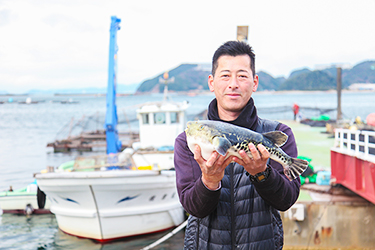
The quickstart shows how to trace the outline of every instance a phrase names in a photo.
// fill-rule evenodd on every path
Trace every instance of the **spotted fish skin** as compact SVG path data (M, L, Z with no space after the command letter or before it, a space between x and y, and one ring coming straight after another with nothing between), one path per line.
M195 145L200 145L202 157L207 160L214 151L216 151L220 154L227 157L232 156L236 156L241 159L242 159L238 152L243 149L251 159L252 155L248 147L249 143L253 143L256 147L260 143L267 149L270 154L270 158L278 162L283 166L285 175L291 180L296 178L305 171L308 166L308 162L304 160L290 157L280 147L285 144L288 138L286 134L280 131L273 131L261 134L247 129L224 122L207 120L200 121L191 121L187 123L186 133L188 146L193 153L194 151Z

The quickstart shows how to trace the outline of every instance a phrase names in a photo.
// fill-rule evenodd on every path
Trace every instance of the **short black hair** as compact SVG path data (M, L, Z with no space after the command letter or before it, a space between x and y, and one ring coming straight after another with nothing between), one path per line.
M215 52L212 59L212 75L214 76L216 70L218 66L218 60L221 56L226 55L232 56L247 55L250 57L250 63L251 61L250 67L254 77L255 75L255 55L251 46L244 42L236 41L228 41L219 47Z

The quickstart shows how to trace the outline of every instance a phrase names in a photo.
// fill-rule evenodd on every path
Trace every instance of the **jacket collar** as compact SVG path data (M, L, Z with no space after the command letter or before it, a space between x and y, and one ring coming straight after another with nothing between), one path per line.
M225 121L221 120L218 113L217 102L216 98L211 101L208 108L208 112L207 116L209 120L221 121L230 123L231 124L239 126L253 130L256 130L258 122L258 119L256 107L255 107L253 98L251 97L249 101L240 114L235 120L231 121Z

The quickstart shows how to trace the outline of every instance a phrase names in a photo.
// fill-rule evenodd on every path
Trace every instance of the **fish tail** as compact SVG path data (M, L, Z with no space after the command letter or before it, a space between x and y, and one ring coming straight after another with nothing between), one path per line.
M291 158L291 164L287 165L284 169L284 172L290 181L291 180L295 179L304 172L307 168L309 163L308 162L308 161L297 158Z

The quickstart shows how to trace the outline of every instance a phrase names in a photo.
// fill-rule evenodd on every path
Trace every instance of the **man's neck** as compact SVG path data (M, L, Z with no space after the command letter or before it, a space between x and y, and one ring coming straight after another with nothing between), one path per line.
M226 121L232 121L236 120L239 116L241 112L232 112L223 110L218 107L218 114L221 120Z

